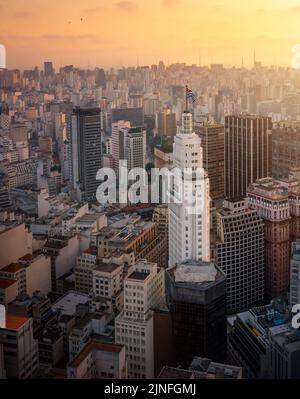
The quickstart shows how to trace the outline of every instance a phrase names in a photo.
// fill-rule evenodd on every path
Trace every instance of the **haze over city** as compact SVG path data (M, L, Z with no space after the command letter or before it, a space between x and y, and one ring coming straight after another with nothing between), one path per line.
M258 59L265 64L291 65L291 48L300 41L299 26L300 2L296 0L254 0L250 2L229 0L212 0L208 2L201 0L136 0L87 0L83 2L76 0L68 0L61 2L42 0L0 0L0 42L6 46L8 54L8 68L26 68L41 64L46 59L52 60L57 67L71 63L81 67L93 67L99 65L106 67L113 66L148 65L163 60L167 64L177 62L206 65L219 62L229 65L240 65L243 59L245 66L253 64L254 50Z
M217 386L212 380L259 380L266 384L273 380L300 380L300 36L299 32L300 0L53 0L0 0L0 392L4 398L2 380L11 380L14 388L20 380L42 380L41 389L30 389L40 395L46 390L45 381L66 380L99 380L96 392L123 398L183 394L204 399L205 380L209 380L208 398ZM92 395L84 385L81 399Z

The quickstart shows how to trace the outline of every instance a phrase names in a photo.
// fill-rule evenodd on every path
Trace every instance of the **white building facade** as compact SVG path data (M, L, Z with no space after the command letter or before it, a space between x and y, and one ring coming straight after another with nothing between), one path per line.
M190 260L201 260L205 262L210 262L210 190L208 177L203 167L203 160L201 143L201 139L193 131L193 125L192 114L188 113L184 113L182 117L182 128L175 138L173 155L174 157L174 166L183 172L188 167L194 174L187 179L185 176L182 187L175 187L173 192L175 197L182 188L181 195L182 202L178 203L170 203L169 208L169 226L170 266ZM191 198L188 194L192 191L196 205L191 206Z

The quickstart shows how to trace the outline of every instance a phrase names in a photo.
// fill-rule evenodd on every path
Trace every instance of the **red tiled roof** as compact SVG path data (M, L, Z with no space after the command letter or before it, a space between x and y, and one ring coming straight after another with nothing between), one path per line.
M33 259L35 257L31 254L26 254L26 255L20 258L19 260L22 261L29 261Z
M0 289L5 289L16 283L17 280L10 280L4 279L0 279Z
M95 247L91 247L87 249L83 252L86 254L91 254L96 255L97 253L97 248Z
M120 353L123 347L123 346L119 344L115 344L103 343L92 341L76 356L70 364L71 367L73 367L77 368L87 357L93 350L97 350L97 349L102 351L114 353Z
M10 330L14 330L16 331L22 327L24 325L31 319L26 317L11 314L7 314L6 317L6 328Z
M9 273L15 273L24 268L24 266L20 264L16 263L13 263L1 269L1 271L3 271Z

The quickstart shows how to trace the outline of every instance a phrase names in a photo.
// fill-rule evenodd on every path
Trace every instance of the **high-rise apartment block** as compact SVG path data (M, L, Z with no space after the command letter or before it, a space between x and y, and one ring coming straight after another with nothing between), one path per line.
M248 186L252 183L261 178L272 176L272 123L271 118L254 116L245 114L237 116L225 116L225 197L230 198L243 197L246 195Z
M146 261L141 261L130 268L127 276L124 281L124 310L117 316L115 321L116 337L116 342L126 346L128 366L128 374L129 378L137 379L154 378L154 322L153 309L165 303L165 289L164 270L157 267L156 263L150 263Z
M55 71L53 65L53 63L51 62L44 62L44 74L46 78L51 77L54 75Z
M93 287L93 271L97 266L97 248L92 247L84 251L77 259L75 270L75 284L76 290L80 291L87 294L91 294Z
M162 110L164 111L158 113L157 116L157 130L159 135L164 136L170 136L172 137L176 135L177 131L176 114L171 112L170 110Z
M272 166L273 170L273 177L278 179L279 178L287 178L293 168L300 168L300 122L286 123L278 124L273 128L272 133L272 152L273 162Z
M215 264L222 270L226 276L226 303L227 311L234 313L247 310L251 307L262 304L264 300L264 292L265 288L264 281L265 276L264 245L264 229L263 220L258 216L257 211L249 208L247 199L242 199L238 200L228 200L224 201L222 209L217 213L217 241L215 247Z
M202 126L195 125L195 131L201 139L201 144L203 152L203 166L207 173L209 178L210 184L210 191L212 199L218 198L224 196L224 125L218 124L206 124Z
M124 304L123 285L124 272L124 268L123 264L105 263L100 263L93 271L93 294L95 298L99 298L107 303L110 303L110 308L118 311L122 310Z
M121 120L116 122L112 123L112 145L111 152L113 159L113 163L115 172L118 173L119 169L119 161L120 159L124 159L124 137L122 133L121 132L122 129L130 128L130 122Z
M124 155L123 159L127 161L127 167L129 171L134 168L140 168L144 169L146 165L147 154L146 133L143 127L133 127L128 129L122 129L124 140Z

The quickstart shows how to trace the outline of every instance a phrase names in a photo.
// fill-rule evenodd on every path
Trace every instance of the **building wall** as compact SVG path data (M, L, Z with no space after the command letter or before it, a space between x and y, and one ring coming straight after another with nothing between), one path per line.
M193 132L193 124L192 115L185 113L182 117L182 132L176 135L174 143L174 166L184 171L185 168L190 168L194 171L199 170L201 175L199 176L189 184L184 184L184 191L180 203L170 203L169 208L169 241L170 255L169 263L172 267L177 263L183 262L187 260L197 260L210 261L210 255L210 187L209 180L206 173L203 168L203 156L200 138ZM197 195L198 212L188 209L192 206L188 201L186 196L190 185ZM180 188L176 195L180 197ZM176 192L176 186L173 191Z
M10 264L18 261L18 259L27 254L32 254L32 233L28 232L24 224L19 225L0 233L0 251L1 255L0 260L0 269Z
M33 338L33 330L32 319L30 319L17 330L0 329L0 342L2 342L4 350L4 358L6 373L8 378L26 379L34 375L38 367L38 344ZM11 349L13 345L16 349Z
M265 248L266 270L266 293L272 298L282 295L284 295L289 291L290 269L290 221L286 220L281 222L275 222L265 221Z
M239 116L227 116L225 119L225 197L230 198L245 197L248 186L258 179L270 176L272 175L272 136L271 132L272 126L272 122L270 118L245 115Z
M218 282L208 284L182 283L176 283L171 275L167 271L166 276L166 281L168 304L172 319L173 350L176 363L188 368L194 356L204 357L219 362L225 362L226 356L226 283L224 275L220 278Z
M0 342L0 380L6 378L6 374L4 366L4 359L3 350L3 346Z
M154 315L154 373L155 379L159 374L165 365L176 366L174 359L173 347L172 326L172 321L170 312L167 310L155 310Z
M278 126L274 127L272 137L272 143L273 177L276 178L288 177L292 167L300 167L300 127L298 123L296 126Z
M262 219L258 217L257 211L249 210L245 202L225 202L224 207L232 206L240 204L246 205L227 214L222 212L218 213L217 220L218 240L216 244L215 259L216 265L226 274L226 303L227 311L231 313L235 313L248 310L251 307L260 305L264 302L265 294L265 270L264 247L264 227Z
M99 349L95 347L90 350L90 351L80 363L75 365L71 363L67 368L68 379L127 379L127 370L126 357L125 346L118 352L112 352Z
M225 143L224 136L224 125L207 125L205 126L195 126L195 131L201 139L201 145L203 149L203 166L208 174L210 181L210 191L212 199L224 196L224 147Z
M60 278L62 276L67 273L73 268L75 267L78 254L79 250L79 241L78 236L74 236L68 241L68 245L61 250L59 255L55 260L55 265L56 279Z
M32 263L26 267L26 290L28 295L31 296L34 292L39 291L44 295L48 295L51 291L51 261L50 257L40 256L34 259Z
M0 304L7 305L11 302L15 300L19 293L18 290L18 282L14 282L13 284L6 288L0 288Z

